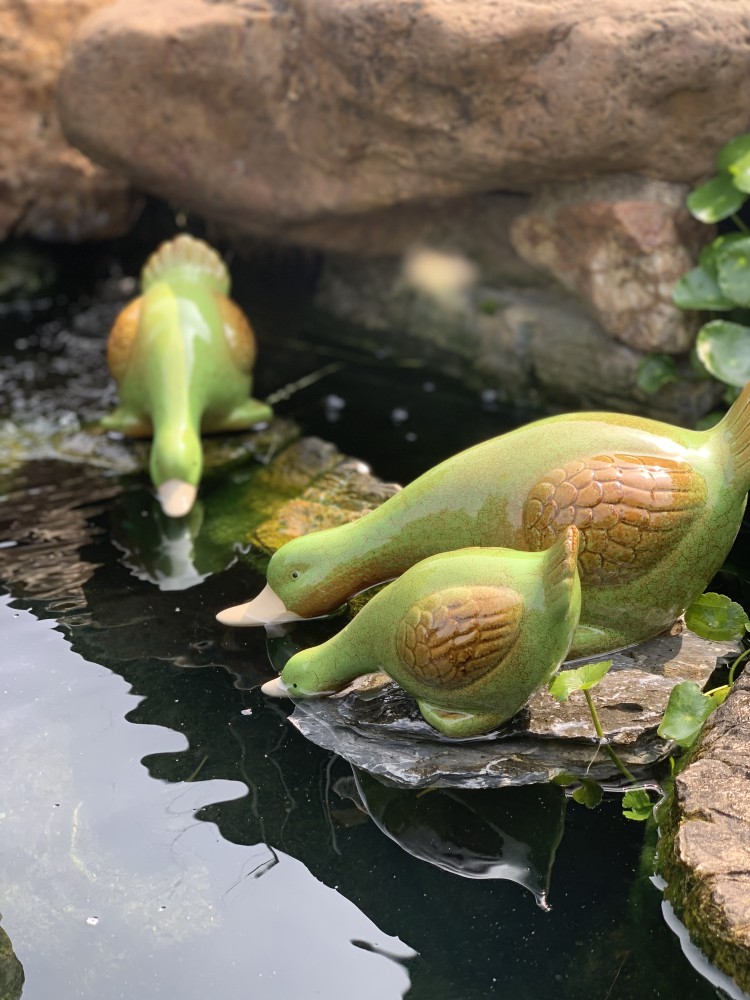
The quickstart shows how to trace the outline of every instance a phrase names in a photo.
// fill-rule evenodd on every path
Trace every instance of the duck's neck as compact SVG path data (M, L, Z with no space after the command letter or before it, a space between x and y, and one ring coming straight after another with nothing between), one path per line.
M397 577L418 561L448 548L476 544L470 525L452 524L450 544L446 542L441 526L441 518L436 514L424 513L418 517L411 516L410 505L404 493L399 493L381 507L357 520L333 529L324 549L331 566L329 585L336 590L339 603L364 590Z

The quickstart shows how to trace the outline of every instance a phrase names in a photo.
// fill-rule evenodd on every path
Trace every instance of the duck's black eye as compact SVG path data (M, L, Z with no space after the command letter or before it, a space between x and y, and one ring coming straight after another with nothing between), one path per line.
M292 579L296 579L300 576L300 572L297 570L293 570L291 573L291 577Z

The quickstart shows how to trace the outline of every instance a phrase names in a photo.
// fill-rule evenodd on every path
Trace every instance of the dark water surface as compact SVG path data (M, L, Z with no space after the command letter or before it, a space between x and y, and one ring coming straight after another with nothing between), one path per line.
M445 795L386 789L304 740L286 721L287 706L264 699L256 687L271 674L262 632L222 630L214 612L255 592L264 580L218 546L197 567L190 540L160 528L145 479L46 458L0 476L0 694L0 1000L201 998L370 999L628 1000L678 997L695 1000L725 995L692 968L663 918L661 894L649 879L653 849L640 825L623 820L617 799L587 811L554 788ZM406 481L445 455L508 427L509 415L416 364L394 370L377 355L358 361L330 347L310 351L308 330L292 319L260 331L265 365L256 394L263 396L315 370L329 373L278 403L278 410L372 464L380 476ZM106 303L93 312L69 311L58 317L6 316L4 407L17 419L39 416L58 428L67 405L94 412L111 393L99 371ZM544 912L521 882L549 883L550 912ZM48 375L42 382L27 363L45 351Z

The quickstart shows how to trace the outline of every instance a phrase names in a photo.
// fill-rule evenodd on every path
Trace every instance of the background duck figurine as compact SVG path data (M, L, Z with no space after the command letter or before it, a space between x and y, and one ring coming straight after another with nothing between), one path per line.
M397 577L416 562L438 552L478 545L537 551L548 547L572 523L580 529L579 569L582 587L582 615L570 655L590 655L642 641L666 629L705 588L727 554L739 528L750 483L750 386L746 386L719 425L701 433L630 415L607 413L581 413L546 418L466 450L426 472L375 510L350 523L292 540L272 556L267 573L268 586L254 601L223 611L217 618L227 625L251 625L320 615L336 608L351 596L378 583Z
M439 554L419 562L373 597L343 630L321 645L295 653L279 677L289 695L306 696L341 688L358 675L382 669L416 698L422 716L437 730L451 737L471 737L491 731L518 712L538 687L548 681L567 653L580 614L580 583L576 567L579 532L570 525L550 549L541 553L526 553L500 548L469 548ZM276 693L277 683L271 682L269 693Z
M119 390L120 406L102 420L103 427L136 437L153 436L150 460L151 477L164 512L173 518L187 515L194 502L203 467L200 433L244 429L272 417L268 406L249 397L256 350L252 329L239 307L229 299L230 280L227 268L217 253L204 242L185 234L161 245L147 261L141 273L142 294L119 314L108 339L107 360Z

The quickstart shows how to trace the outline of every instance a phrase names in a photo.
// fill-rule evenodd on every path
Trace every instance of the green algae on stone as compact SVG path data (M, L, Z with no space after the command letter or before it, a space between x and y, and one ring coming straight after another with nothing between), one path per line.
M690 756L687 766L676 776L672 796L661 812L658 868L667 883L665 895L697 946L715 966L733 978L743 991L750 992L750 784L746 778L750 769L750 674L744 673L726 700L709 719Z

